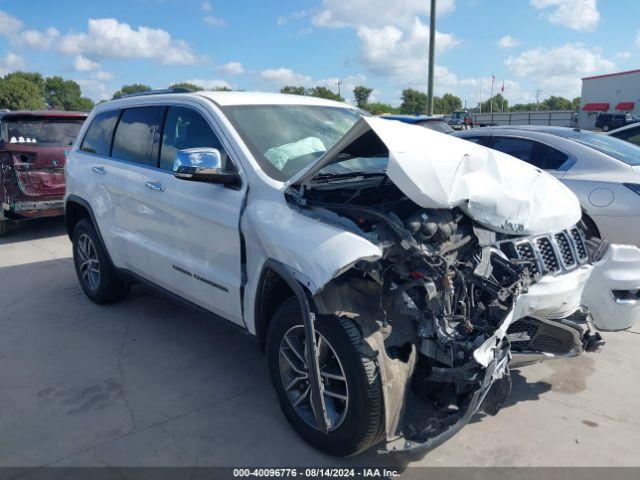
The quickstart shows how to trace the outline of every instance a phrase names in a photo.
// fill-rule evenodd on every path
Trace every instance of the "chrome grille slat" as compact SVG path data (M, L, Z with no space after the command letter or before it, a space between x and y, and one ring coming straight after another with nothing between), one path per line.
M570 230L570 234L573 241L578 259L579 263L583 263L587 261L589 256L584 239L582 234L578 228L575 227Z
M537 238L536 244L539 254L541 255L543 267L545 273L555 273L559 271L561 266L559 260L558 255L554 247L552 239L545 236Z
M502 241L500 245L511 244L508 250L515 254L518 260L525 260L529 262L532 274L536 276L550 274L554 275L575 269L588 261L589 257L582 234L576 226L571 229L557 232L547 235L538 236Z

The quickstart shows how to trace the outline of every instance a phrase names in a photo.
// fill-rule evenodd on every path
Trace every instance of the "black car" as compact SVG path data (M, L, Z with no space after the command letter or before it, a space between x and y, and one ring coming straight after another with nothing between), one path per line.
M596 128L601 128L605 132L625 126L633 123L640 122L640 117L634 114L626 113L628 114L607 114L603 113L603 114L598 115L595 125Z

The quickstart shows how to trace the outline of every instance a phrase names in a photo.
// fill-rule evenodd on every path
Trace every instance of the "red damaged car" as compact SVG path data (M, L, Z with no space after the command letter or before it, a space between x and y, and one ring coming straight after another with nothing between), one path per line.
M0 111L0 236L6 232L7 221L15 219L63 215L63 197L65 192L64 169L66 153L74 142L88 114L80 112L50 111Z

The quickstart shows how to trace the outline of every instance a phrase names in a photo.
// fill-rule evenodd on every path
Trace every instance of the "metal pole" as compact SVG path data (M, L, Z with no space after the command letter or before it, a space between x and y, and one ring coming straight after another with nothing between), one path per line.
M430 13L430 25L429 48L428 82L427 107L427 114L431 116L433 113L433 99L434 77L435 38L436 10L436 0L431 0Z

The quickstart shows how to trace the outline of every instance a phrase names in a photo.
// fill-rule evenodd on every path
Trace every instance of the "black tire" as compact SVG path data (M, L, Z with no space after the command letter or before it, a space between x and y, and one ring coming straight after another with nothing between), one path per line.
M594 238L602 238L598 229L594 221L585 213L583 213L581 221L582 221L585 231L587 239Z
M610 126L608 125L603 125L602 130L604 132L608 132L610 130Z
M347 319L335 317L319 317L314 328L328 340L342 365L348 386L349 402L344 419L337 429L325 434L307 424L296 411L288 398L282 383L279 367L280 344L284 335L290 328L303 323L297 299L293 298L284 302L273 315L268 331L266 349L269 372L285 417L300 436L313 446L326 453L336 456L345 456L354 455L370 447L379 441L384 431L384 411L381 380L377 364L364 353L363 342L360 332L352 322Z
M91 221L85 218L80 220L75 227L72 238L74 263L79 282L83 290L89 299L98 304L105 304L114 302L125 298L128 294L130 290L130 286L120 278L110 263L101 243L96 231ZM99 272L98 279L93 286L83 275L81 264L83 263L80 243L86 241L85 236L89 239L97 257L97 268Z
M3 237L7 232L7 221L5 220L0 220L0 237Z

